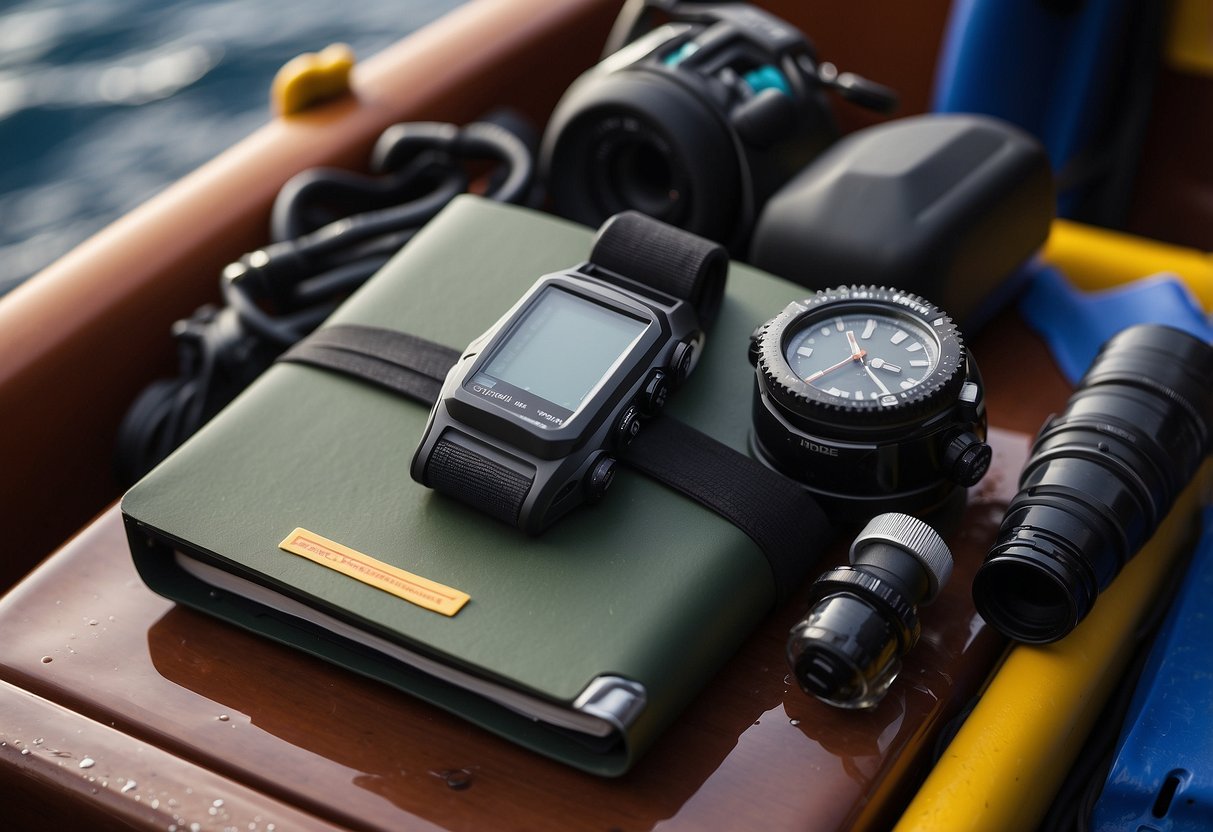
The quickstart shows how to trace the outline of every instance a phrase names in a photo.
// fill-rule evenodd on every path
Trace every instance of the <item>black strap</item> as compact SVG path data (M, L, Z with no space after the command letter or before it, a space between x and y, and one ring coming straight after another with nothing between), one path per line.
M337 371L371 383L431 407L437 400L447 373L460 357L461 352L415 336L386 329L356 325L337 325L321 329L296 344L278 359Z
M444 437L438 440L433 451L433 462L430 474L434 490L456 498L509 525L516 525L519 513L533 482L532 478L490 459L476 451Z
M592 266L640 283L690 303L695 310L701 327L710 330L722 302L729 263L725 249L718 244L635 211L625 211L612 216L600 227L595 238L589 262Z
M780 600L802 583L808 571L834 536L830 523L816 500L802 487L742 453L672 416L665 415L647 422L619 458L629 466L691 498L733 523L757 544L769 562Z
M806 490L756 461L667 414L649 421L619 458L629 466L691 498L733 523L755 542L769 562L780 603L802 582L833 534L827 517ZM337 325L323 328L296 345L279 359L334 371L364 380L429 407L436 401L447 373L461 353L412 335L365 326ZM488 512L511 524L516 516L519 492L524 496L529 484L515 482L484 468L484 457L449 443L447 464L436 467L454 477L446 489L478 489L475 504L499 508Z

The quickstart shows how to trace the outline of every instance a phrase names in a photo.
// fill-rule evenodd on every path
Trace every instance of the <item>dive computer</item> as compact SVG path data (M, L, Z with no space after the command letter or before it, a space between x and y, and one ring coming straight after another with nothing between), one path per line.
M521 299L486 332L470 344L447 375L412 462L411 475L418 482L530 533L538 533L578 504L600 498L613 479L617 456L694 368L703 349L705 334L721 303L729 259L722 247L634 211L610 217L599 229L589 260L575 267L540 277Z

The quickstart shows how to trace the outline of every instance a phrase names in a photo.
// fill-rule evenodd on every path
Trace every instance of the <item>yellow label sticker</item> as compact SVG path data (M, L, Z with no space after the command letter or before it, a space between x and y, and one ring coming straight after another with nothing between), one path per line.
M398 568L302 528L297 528L278 545L283 551L298 555L423 608L448 616L454 616L470 598L468 594Z

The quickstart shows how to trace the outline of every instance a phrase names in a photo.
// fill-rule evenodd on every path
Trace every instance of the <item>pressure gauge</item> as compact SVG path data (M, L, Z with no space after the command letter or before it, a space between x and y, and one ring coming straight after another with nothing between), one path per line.
M954 323L942 310L918 296L885 287L855 286L828 290L794 302L753 333L750 354L756 370L753 443L756 453L774 468L806 485L839 516L861 520L885 511L928 512L944 503L960 489L977 483L988 468L990 459L981 377Z

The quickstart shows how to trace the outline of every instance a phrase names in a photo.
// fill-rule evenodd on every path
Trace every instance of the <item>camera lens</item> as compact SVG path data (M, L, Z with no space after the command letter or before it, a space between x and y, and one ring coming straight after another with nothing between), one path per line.
M552 115L540 154L555 213L594 226L614 214L631 208L712 239L724 240L734 233L738 222L738 205L742 202L741 163L723 119L668 72L636 71L586 75L570 88Z
M674 172L666 150L649 138L637 137L615 142L613 146L606 146L606 164L599 168L603 177L598 187L611 204L611 212L633 209L663 220L674 220L680 194L674 180Z
M1045 643L1064 637L1087 615L1097 596L1150 537L1210 449L1210 420L1213 416L1213 347L1182 331L1159 325L1141 325L1125 330L1105 344L1063 412L1043 427L1021 478L1020 491L1009 506L997 538L973 583L974 601L983 618L1006 635L1024 642Z

